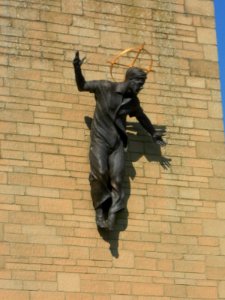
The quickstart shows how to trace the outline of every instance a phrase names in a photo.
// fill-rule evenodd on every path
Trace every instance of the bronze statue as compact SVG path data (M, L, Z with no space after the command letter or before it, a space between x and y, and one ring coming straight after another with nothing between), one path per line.
M115 223L117 213L125 207L124 195L122 186L125 164L125 160L124 151L127 147L126 122L126 116L135 117L146 131L150 134L154 142L161 146L165 146L166 144L162 137L165 135L165 130L156 130L149 119L143 111L140 105L140 102L137 96L144 84L147 77L146 73L143 69L135 67L131 67L127 70L124 81L118 83L105 80L98 80L86 81L81 70L81 66L84 60L79 58L79 51L77 51L73 62L77 87L79 91L86 91L94 93L96 102L95 110L91 128L91 140L89 156L91 169L89 178L91 187L91 194L96 214L96 223L99 228L104 228L109 230L113 230Z

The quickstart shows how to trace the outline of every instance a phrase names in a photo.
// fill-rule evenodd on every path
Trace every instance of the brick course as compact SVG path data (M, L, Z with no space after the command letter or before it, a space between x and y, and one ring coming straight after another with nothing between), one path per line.
M213 0L92 0L16 1L7 0L0 3L1 47L0 67L3 75L0 81L0 242L0 299L7 300L78 300L114 300L225 299L225 152ZM117 230L112 233L101 233L96 229L88 179L89 167L88 157L89 131L84 118L93 116L94 98L86 93L79 93L75 87L72 61L76 49L89 59L83 67L86 79L110 79L108 60L125 48L139 45L144 42L152 56L154 72L150 73L140 97L144 109L154 124L166 126L168 146L159 150L136 124L137 133L129 126L129 148L126 158L125 192L128 199L127 211L120 213L117 223ZM163 156L170 161L171 167L166 170L159 164ZM124 69L115 66L115 78L123 79ZM148 62L145 56L142 62Z

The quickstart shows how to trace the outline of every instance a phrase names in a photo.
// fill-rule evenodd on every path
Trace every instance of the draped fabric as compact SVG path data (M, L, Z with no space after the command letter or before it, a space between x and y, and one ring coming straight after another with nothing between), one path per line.
M124 98L123 94L124 84L113 83L108 81L91 81L87 83L86 88L95 93L96 105L91 130L91 142L89 155L90 159L91 170L90 175L91 193L95 209L101 206L106 202L109 202L110 209L110 213L114 213L124 208L124 201L122 185L124 170L124 147L127 147L126 122L126 115L134 112L139 106L138 99ZM127 105L132 102L134 105Z
M75 70L76 80L79 91L88 91L95 94L96 105L91 128L91 142L89 156L91 169L89 178L91 187L91 192L94 208L97 209L107 203L110 208L109 213L115 213L125 207L122 185L124 170L124 150L127 146L126 121L126 116L130 115L131 117L135 116L145 129L152 135L155 131L153 126L141 108L139 100L135 94L130 95L127 91L129 83L128 81L118 83L102 80L85 81L79 65L75 65Z

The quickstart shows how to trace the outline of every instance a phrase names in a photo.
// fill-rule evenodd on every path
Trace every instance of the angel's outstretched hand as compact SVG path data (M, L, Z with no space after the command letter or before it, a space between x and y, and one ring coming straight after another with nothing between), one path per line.
M154 142L158 145L162 147L165 146L166 146L166 142L163 140L163 136L167 135L166 134L166 130L164 129L157 129L153 135L152 137Z
M86 59L86 57L85 57L82 59L80 59L79 55L79 51L76 51L75 56L73 61L73 65L75 66L79 66L79 67L83 64Z

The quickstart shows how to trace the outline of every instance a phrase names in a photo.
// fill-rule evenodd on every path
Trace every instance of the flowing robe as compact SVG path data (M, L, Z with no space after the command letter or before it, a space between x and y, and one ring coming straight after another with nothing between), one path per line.
M89 156L91 169L89 178L91 187L91 192L94 208L97 209L107 203L110 208L108 213L115 213L125 207L123 190L122 185L125 163L124 150L127 146L126 123L126 116L136 117L142 126L146 129L149 134L153 135L155 130L149 119L144 113L140 105L140 102L136 95L128 96L127 90L128 88L128 82L115 83L110 81L102 80L85 81L79 65L75 67L76 82L79 91L88 91L95 94L96 105L93 119L91 127L91 140Z

